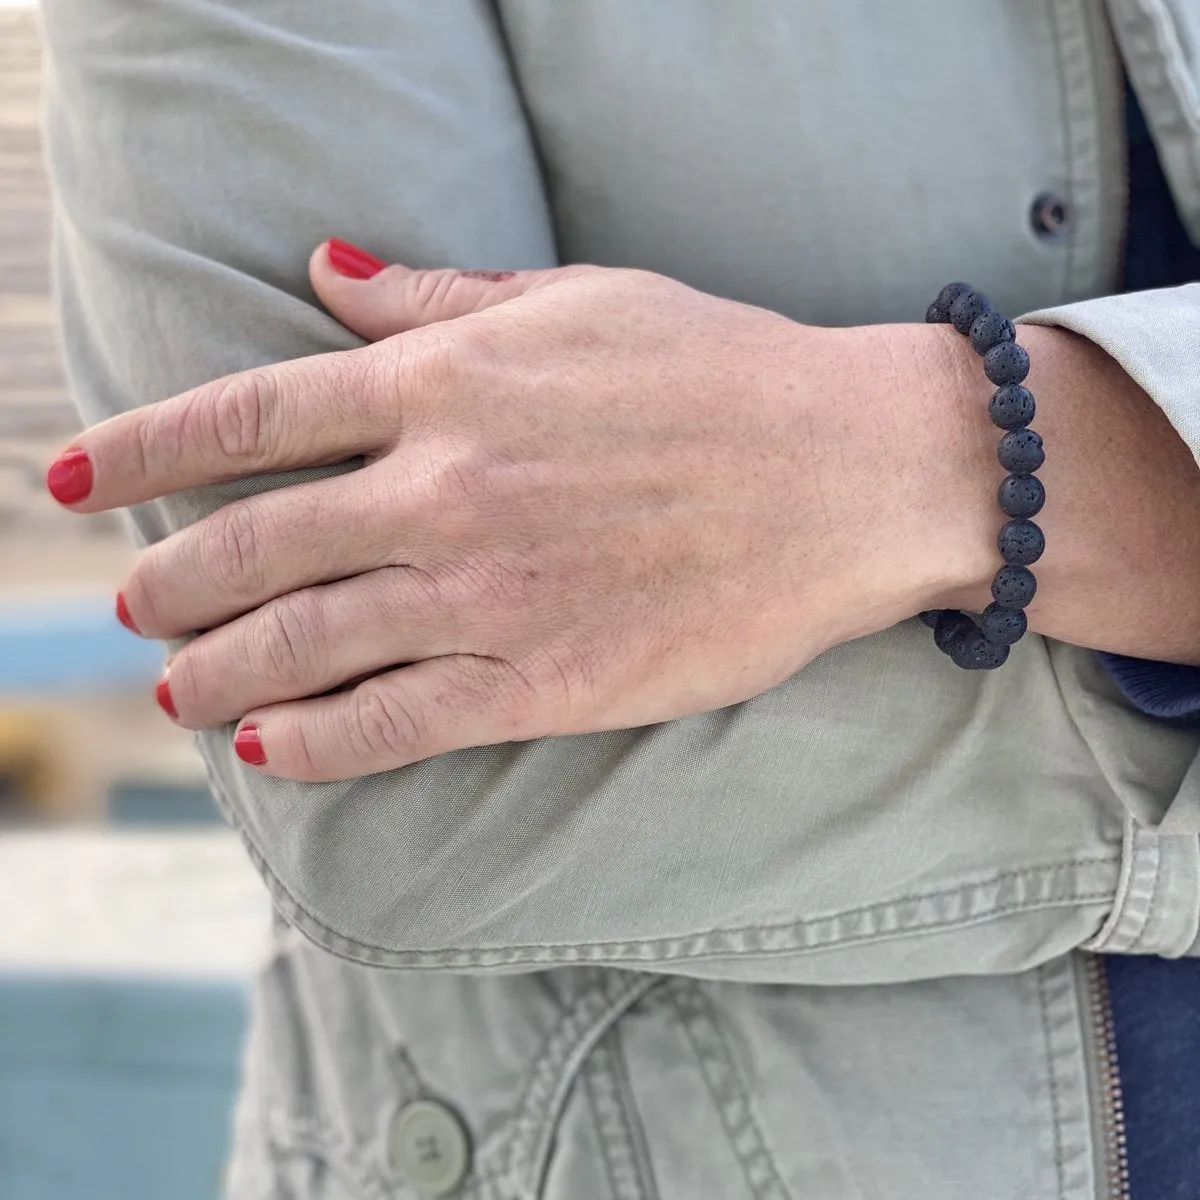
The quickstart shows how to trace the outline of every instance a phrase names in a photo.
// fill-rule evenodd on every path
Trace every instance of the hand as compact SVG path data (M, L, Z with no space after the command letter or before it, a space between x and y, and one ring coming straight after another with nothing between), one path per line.
M987 574L994 499L978 480L979 440L962 417L961 389L940 384L912 411L913 381L971 369L951 353L947 331L921 326L817 329L647 273L586 267L523 273L387 270L364 282L337 275L320 247L310 266L316 291L337 318L375 344L242 373L105 421L75 440L91 461L92 489L73 509L92 513L231 478L365 457L363 469L244 498L144 551L123 592L130 619L145 637L170 638L205 630L172 658L168 688L181 724L199 729L245 718L239 737L267 773L309 781L356 777L468 746L650 724L729 705L773 687L829 646L891 625Z

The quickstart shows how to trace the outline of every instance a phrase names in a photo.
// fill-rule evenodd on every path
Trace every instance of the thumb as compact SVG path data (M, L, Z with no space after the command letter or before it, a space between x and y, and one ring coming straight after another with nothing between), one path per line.
M309 275L318 297L337 320L370 342L425 325L457 318L511 300L558 273L551 270L511 271L437 269L416 271L401 264L388 265L352 244L333 238L319 245L310 258Z

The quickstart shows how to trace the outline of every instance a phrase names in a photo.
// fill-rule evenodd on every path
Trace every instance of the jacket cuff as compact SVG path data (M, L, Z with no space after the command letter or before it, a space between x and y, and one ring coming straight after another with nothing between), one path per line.
M1084 336L1105 350L1148 395L1157 403L1200 464L1200 283L1100 298L1037 311L1018 318L1021 323L1057 326ZM1200 669L1101 653L1100 660L1125 696L1143 712L1158 718L1189 722L1200 721Z

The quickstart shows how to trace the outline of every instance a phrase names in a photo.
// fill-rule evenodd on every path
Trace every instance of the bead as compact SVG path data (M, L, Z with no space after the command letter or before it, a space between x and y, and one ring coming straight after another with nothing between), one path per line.
M998 503L1004 514L1014 518L1027 518L1035 516L1043 507L1045 500L1045 490L1040 480L1030 474L1014 474L1008 476L1000 486L998 494Z
M998 546L1002 557L1008 565L1027 566L1037 561L1043 554L1045 547L1044 533L1036 523L1026 520L1013 520L1006 523L1001 529L998 536Z
M1028 376L1030 361L1026 350L1014 342L1001 342L986 352L983 361L984 373L990 381L999 386L1021 383Z
M938 619L934 631L934 640L937 647L945 653L949 653L951 644L969 629L974 628L974 622L962 612L957 610L943 610Z
M1032 421L1036 413L1036 407L1033 395L1024 387L1018 384L999 387L989 401L989 414L994 424L1003 429L1010 430L1023 427Z
M948 308L942 306L936 301L926 310L925 319L926 323L949 323L950 318Z
M971 290L960 294L949 308L951 321L960 334L967 334L976 319L991 308L991 304L985 294Z
M918 614L919 619L928 627L932 629L936 628L937 621L945 610L927 610Z
M1028 429L1018 429L1005 434L998 444L997 451L998 460L1003 467L1014 474L1031 474L1043 465L1045 458L1042 439L1035 431Z
M944 308L948 312L956 300L965 293L975 291L969 284L962 282L952 282L941 289L934 303L940 308Z
M1005 565L998 570L992 585L992 595L997 604L1005 608L1024 608L1031 602L1036 592L1037 585L1035 575L1026 566Z
M980 355L986 354L993 346L1015 340L1015 329L1011 321L992 308L978 316L970 327L969 338L973 349Z
M964 669L984 670L997 668L1005 662L1009 654L1009 645L991 643L984 635L981 630L972 623L970 630L959 636L950 647L949 653L952 660L956 665Z
M996 645L1011 645L1020 640L1027 630L1027 617L1021 609L1006 608L994 602L985 609L980 621L980 629L986 639Z

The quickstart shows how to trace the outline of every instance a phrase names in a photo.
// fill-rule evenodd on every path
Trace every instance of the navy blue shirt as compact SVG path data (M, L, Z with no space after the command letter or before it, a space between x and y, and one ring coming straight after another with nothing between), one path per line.
M1192 244L1178 215L1143 114L1131 90L1127 89L1126 105L1129 172L1129 208L1122 290L1127 292L1169 287L1200 280L1200 250ZM1142 711L1171 722L1200 727L1200 668L1150 662L1119 655L1101 654L1102 661L1126 697Z

